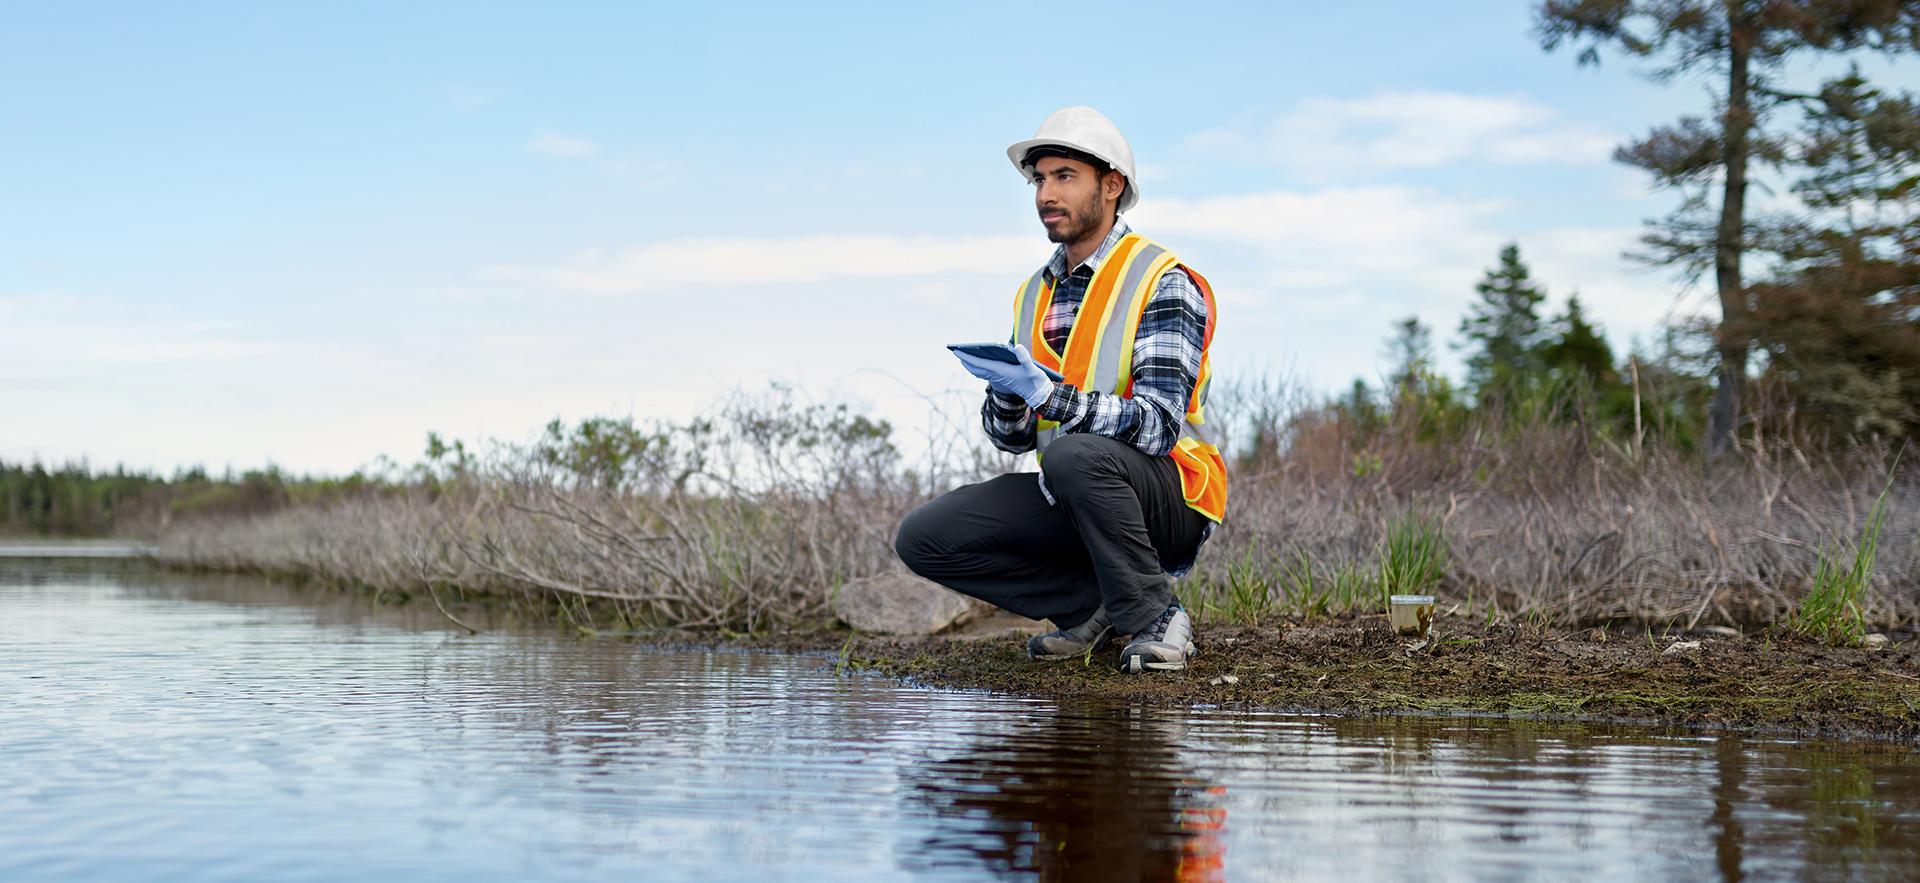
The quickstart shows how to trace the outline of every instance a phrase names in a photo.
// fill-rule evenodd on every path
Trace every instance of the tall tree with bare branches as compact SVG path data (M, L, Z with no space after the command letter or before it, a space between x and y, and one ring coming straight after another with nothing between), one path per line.
M1708 455L1717 457L1729 449L1741 411L1750 345L1746 334L1752 293L1743 282L1741 259L1751 244L1746 202L1750 168L1757 162L1778 164L1786 159L1765 128L1771 112L1799 97L1780 83L1787 59L1798 54L1869 49L1890 53L1920 50L1920 0L1543 0L1536 9L1536 33L1549 52L1567 44L1579 45L1579 64L1597 64L1603 47L1655 63L1648 76L1661 83L1682 75L1700 75L1715 83L1715 115L1684 117L1616 150L1616 160L1647 170L1658 183L1684 192L1681 208L1650 225L1643 257L1657 263L1679 265L1697 276L1712 268L1722 314L1715 339L1720 363L1708 423Z

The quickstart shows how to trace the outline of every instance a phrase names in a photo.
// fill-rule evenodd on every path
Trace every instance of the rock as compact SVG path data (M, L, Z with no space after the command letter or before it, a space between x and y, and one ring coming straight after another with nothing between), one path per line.
M1210 684L1215 686L1226 685L1233 685L1239 683L1239 677L1232 675L1222 675L1211 679Z
M1887 635L1880 633L1872 633L1864 636L1862 642L1864 647L1871 650L1878 650L1886 648L1891 641Z
M1701 641L1696 640L1694 641L1678 641L1672 644L1663 650L1661 655L1672 655L1699 651L1702 645Z
M977 613L977 602L934 583L909 574L884 574L851 581L841 586L833 595L831 605L836 616L857 631L897 635L931 635L960 624Z

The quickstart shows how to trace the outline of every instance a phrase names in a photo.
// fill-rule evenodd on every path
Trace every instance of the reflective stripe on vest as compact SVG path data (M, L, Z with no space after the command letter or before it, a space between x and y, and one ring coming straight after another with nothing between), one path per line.
M1077 312L1064 352L1055 352L1046 342L1043 326L1053 293L1042 269L1016 290L1013 341L1027 347L1036 362L1057 371L1075 388L1131 397L1134 343L1142 317L1162 275L1179 267L1188 271L1209 305L1200 368L1181 434L1170 454L1179 469L1187 505L1216 522L1224 518L1227 488L1225 463L1205 424L1205 403L1212 378L1208 354L1217 312L1211 287L1197 272L1182 266L1172 251L1131 232L1116 244L1096 273ZM1036 419L1036 450L1042 455L1049 444L1064 433L1056 421Z

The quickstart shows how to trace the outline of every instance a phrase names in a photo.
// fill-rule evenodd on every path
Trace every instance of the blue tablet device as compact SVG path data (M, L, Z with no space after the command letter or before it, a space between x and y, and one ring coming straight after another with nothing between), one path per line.
M1020 360L1011 345L1003 343L964 343L962 344L948 344L947 348L956 352L963 352L977 357L1016 365ZM1035 363L1053 381L1060 382L1065 380L1060 374L1044 365Z

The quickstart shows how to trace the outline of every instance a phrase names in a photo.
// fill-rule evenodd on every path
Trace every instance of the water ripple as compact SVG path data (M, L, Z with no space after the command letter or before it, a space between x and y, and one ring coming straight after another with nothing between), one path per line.
M674 654L613 641L579 642L531 628L458 637L421 612L344 595L154 573L124 561L0 560L0 880L598 879L634 871L655 879L1171 879L1656 877L1901 878L1920 860L1920 768L1912 749L1456 719L1364 721L1210 710L1183 713L914 689L871 676L840 676L822 659L741 653Z

